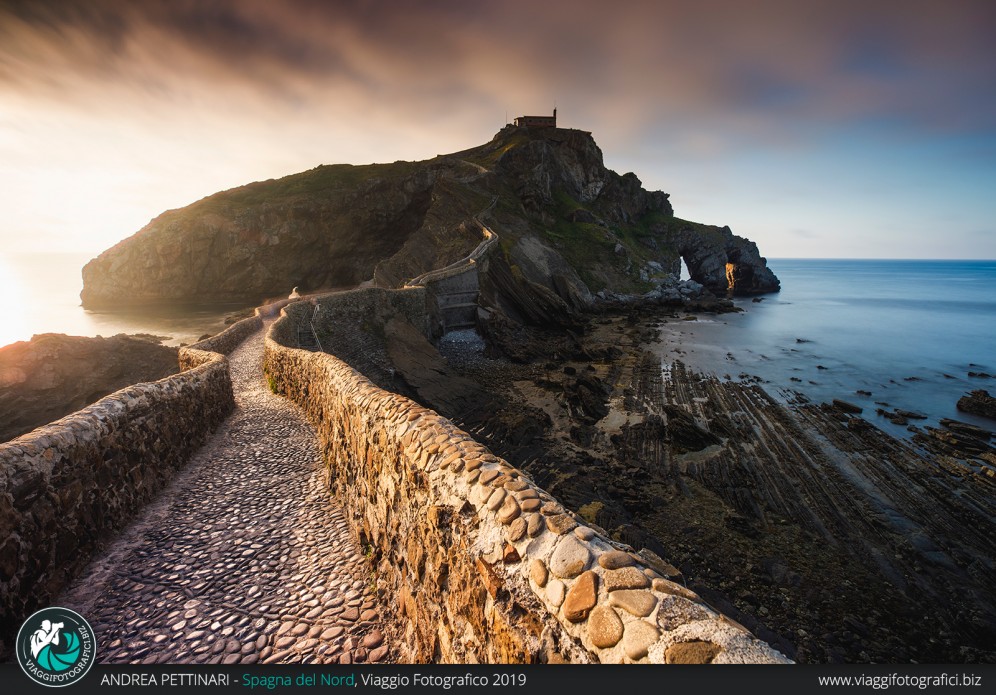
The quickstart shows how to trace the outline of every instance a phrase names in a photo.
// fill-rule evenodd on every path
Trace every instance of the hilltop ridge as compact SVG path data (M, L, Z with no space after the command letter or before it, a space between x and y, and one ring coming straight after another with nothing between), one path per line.
M568 129L507 126L481 146L419 162L362 165L323 165L305 172L219 192L183 208L162 213L134 235L104 252L84 266L82 300L85 308L168 303L255 302L265 297L283 295L296 285L303 291L354 284L373 278L378 285L389 287L465 256L481 239L474 219L478 214L500 236L502 255L516 282L546 287L568 307L584 306L596 292L644 293L679 273L683 257L693 278L713 292L743 294L778 290L778 282L751 241L733 235L730 229L684 221L674 216L668 193L646 191L634 173L620 175L604 166L601 150L588 132Z

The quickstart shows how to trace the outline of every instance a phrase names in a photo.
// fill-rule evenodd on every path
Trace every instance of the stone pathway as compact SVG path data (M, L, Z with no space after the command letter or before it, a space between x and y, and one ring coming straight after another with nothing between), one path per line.
M264 329L250 337L230 357L237 408L164 493L102 554L56 604L74 608L88 619L97 633L98 660L113 663L341 663L391 661L372 584L371 570L352 539L340 508L330 497L314 431L296 405L269 392L261 371Z

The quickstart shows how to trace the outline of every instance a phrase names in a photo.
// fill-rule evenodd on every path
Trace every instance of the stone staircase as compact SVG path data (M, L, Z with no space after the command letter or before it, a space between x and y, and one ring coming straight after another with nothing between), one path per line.
M460 329L476 328L479 293L478 263L498 241L498 235L481 222L480 217L494 207L498 200L496 195L487 207L471 220L480 227L482 234L482 241L468 256L445 267L425 273L407 282L406 287L425 287L430 291L430 295L436 306L437 328L441 334Z
M310 324L300 325L297 328L297 344L298 348L314 352L321 350L313 330Z
M478 305L479 288L475 286L468 291L457 291L447 294L437 294L437 300L444 334L449 331L476 327L476 321ZM471 277L476 286L476 271Z

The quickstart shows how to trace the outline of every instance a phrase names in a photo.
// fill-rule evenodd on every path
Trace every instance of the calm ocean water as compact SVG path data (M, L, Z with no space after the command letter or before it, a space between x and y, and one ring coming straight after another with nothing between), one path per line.
M738 379L741 373L761 377L767 391L778 398L787 388L801 392L816 402L840 398L864 407L866 417L894 434L906 431L875 415L875 400L928 415L933 422L945 416L993 428L994 423L956 411L956 400L970 390L984 388L996 394L996 379L968 377L970 371L996 375L996 261L954 261L769 259L769 265L782 282L782 292L766 296L761 303L737 299L745 313L703 317L694 322L668 322L658 348L665 363L676 357L703 371ZM873 393L870 397L856 394L859 389Z
M5 311L0 326L0 346L31 338L33 334L52 332L86 336L110 336L119 333L148 333L169 337L167 344L191 343L204 334L217 332L223 329L225 316L241 307L229 305L195 309L162 309L121 312L87 311L80 306L79 294L82 288L81 267L92 257L88 254L65 253L5 254L0 249L0 296L4 301Z
M946 416L993 428L993 423L956 411L956 400L971 389L985 388L996 393L996 379L969 378L968 372L996 373L996 261L951 261L772 259L768 262L783 284L781 293L766 296L760 303L738 298L743 313L700 318L693 322L669 322L657 347L665 363L676 357L697 369L736 379L742 374L760 377L771 395L784 398L788 390L800 391L816 402L841 398L865 407L867 417L898 435L906 431L874 415L875 401L926 414L933 421ZM143 332L169 336L169 344L194 341L201 335L222 330L224 316L240 307L119 312L91 312L79 307L80 269L90 256L81 254L0 255L0 294L7 300L4 320L0 322L0 346L46 331L88 336ZM870 397L857 394L858 389L873 393Z

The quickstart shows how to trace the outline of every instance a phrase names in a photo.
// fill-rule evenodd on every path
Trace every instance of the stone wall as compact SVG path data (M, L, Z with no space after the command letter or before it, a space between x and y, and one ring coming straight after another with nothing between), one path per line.
M475 218L482 231L482 240L468 256L443 268L428 272L406 283L405 288L424 287L427 291L426 317L428 322L428 338L434 342L451 329L472 327L476 324L479 293L478 265L498 242L498 236Z
M239 321L231 325L221 333L191 345L186 350L188 356L195 351L211 352L228 355L250 335L261 328L263 324L260 310L257 309L254 316ZM181 350L181 368L185 368L183 362L185 352Z
M474 250L467 256L447 266L427 272L405 283L405 287L425 286L433 282L463 273L469 265L473 265L490 252L491 248L498 242L498 235L474 218L481 227L482 233L482 240Z
M268 303L256 308L255 312L256 316L270 318L278 316L281 310L289 305L300 301L305 298L302 297L298 298L287 298Z
M271 327L265 346L265 370L275 389L301 405L317 428L334 493L340 499L361 545L371 554L380 588L399 611L403 660L413 662L553 662L662 663L785 662L784 657L705 605L695 594L658 573L647 558L613 542L586 525L521 472L507 464L446 419L408 399L378 387L336 356L288 348L294 332L292 307ZM338 299L319 300L333 322Z
M476 263L469 265L460 273L426 283L430 311L429 315L433 338L440 337L451 330L475 327L478 310L479 288L478 267Z
M232 410L234 401L227 359L220 353L229 352L261 323L259 316L236 323L218 336L197 344L215 351L187 347L180 350L181 373L154 382L137 384L116 392L79 411L0 446L0 656L7 654L20 623L33 611L47 604L83 569L105 538L117 531L172 478Z
M312 311L316 303L319 308L316 323L320 332L322 326L335 326L342 316L363 316L371 320L390 314L398 314L421 330L425 330L425 312L426 294L423 288L408 288L400 290L388 290L380 288L370 287L317 296L312 298L309 303L287 308L288 313L306 311L309 304Z
M310 328L309 322L314 318L317 337L323 349L362 369L364 373L381 385L389 387L392 382L392 364L384 348L385 340L381 328L391 317L401 317L425 335L428 330L426 289L419 287L400 290L387 290L380 288L365 288L310 297L308 301L299 302L286 308L288 323L281 323L282 344L297 347L297 327Z

